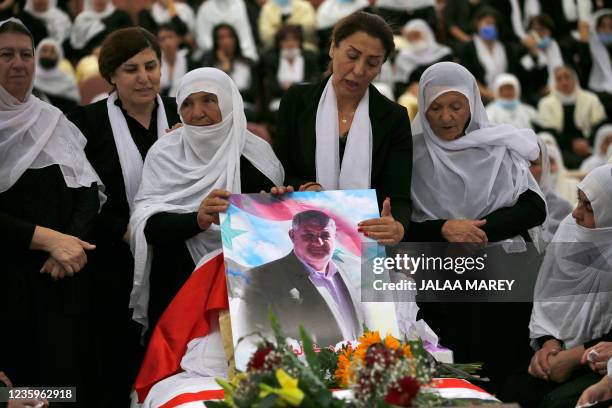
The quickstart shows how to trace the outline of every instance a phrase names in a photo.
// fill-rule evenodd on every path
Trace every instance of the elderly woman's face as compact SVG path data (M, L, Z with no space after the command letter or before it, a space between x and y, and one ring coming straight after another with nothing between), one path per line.
M451 91L439 96L430 104L426 112L426 118L433 132L441 139L450 141L458 138L464 134L464 130L470 118L470 109L468 100L461 92Z
M0 85L13 96L20 101L24 101L32 82L35 66L33 47L31 39L26 35L18 33L4 33L0 35Z
M560 93L568 95L573 93L575 89L576 85L576 81L573 75L568 69L564 68L558 68L554 73L556 88Z
M207 126L216 124L222 122L222 116L219 105L217 95L205 92L198 92L190 95L184 100L180 108L180 114L185 124L193 126Z
M342 40L339 44L332 43L330 48L329 55L332 61L333 73L333 83L335 91L338 97L350 99L360 99L365 93L372 80L379 74L385 57L385 50L381 41L377 38L371 36L363 32L357 32Z
M132 57L119 66L111 77L111 82L115 85L118 95L122 102L137 105L153 102L160 90L160 80L161 76L160 63L155 52L151 48L147 48Z
M593 210L590 201L586 195L582 190L578 189L578 203L575 209L573 210L572 215L578 225L580 225L586 228L596 228Z

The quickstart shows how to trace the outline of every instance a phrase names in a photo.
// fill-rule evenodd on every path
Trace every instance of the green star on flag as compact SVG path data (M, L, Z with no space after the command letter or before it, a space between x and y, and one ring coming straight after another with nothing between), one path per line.
M231 222L229 214L225 219L221 225L222 240L223 246L231 250L233 247L232 240L237 237L247 232L248 231L233 229L231 226Z

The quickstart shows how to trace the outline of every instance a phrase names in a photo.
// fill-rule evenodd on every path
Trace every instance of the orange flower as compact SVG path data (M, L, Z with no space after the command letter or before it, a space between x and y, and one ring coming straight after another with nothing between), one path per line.
M389 334L384 338L384 343L385 347L392 350L396 350L400 348L400 344L399 340L398 340Z
M368 349L372 345L381 343L380 332L365 332L359 339L360 344L357 348L354 353L355 357L363 361L365 360L365 356Z
M343 350L340 354L338 358L338 363L337 368L335 372L335 377L341 387L348 387L350 379L351 373L350 366L351 362L351 358L353 354L353 349L349 346Z
M413 356L412 354L410 345L407 344L400 347L403 353L406 358L412 358Z

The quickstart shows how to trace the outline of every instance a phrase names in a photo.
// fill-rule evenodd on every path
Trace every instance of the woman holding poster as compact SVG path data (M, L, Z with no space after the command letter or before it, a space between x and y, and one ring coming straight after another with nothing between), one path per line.
M383 217L362 222L359 226L364 234L384 244L396 243L402 240L407 230L411 212L410 187L412 160L412 146L409 119L405 108L383 97L372 84L394 47L392 31L382 18L365 12L356 12L339 21L335 26L329 51L332 75L317 84L296 85L288 90L280 103L278 132L275 142L275 150L286 171L285 183L305 191L364 189L372 188L376 190Z

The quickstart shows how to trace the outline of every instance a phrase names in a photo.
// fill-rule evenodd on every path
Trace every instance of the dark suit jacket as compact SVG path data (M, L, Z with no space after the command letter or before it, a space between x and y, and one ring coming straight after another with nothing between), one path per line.
M369 108L373 139L371 186L377 193L379 208L386 197L390 197L393 216L404 225L407 233L411 214L411 202L412 140L409 119L405 108L391 101L379 93L372 84L369 88L370 95ZM285 170L285 183L297 187L304 183L316 180L315 153L316 137L315 126L318 103L328 79L316 84L302 84L291 87L283 97L280 105L278 133L275 139L274 149Z
M286 256L275 261L264 264L249 271L250 283L245 283L242 297L245 311L244 320L246 326L243 335L254 331L269 332L268 310L271 309L278 319L286 336L300 340L299 325L303 325L307 332L314 338L316 343L322 346L334 345L343 340L342 333L327 303L310 280L307 269L292 251ZM353 306L358 323L361 325L363 317L358 296L346 283L343 278L347 291L352 298L350 302ZM339 269L337 273L342 273Z

